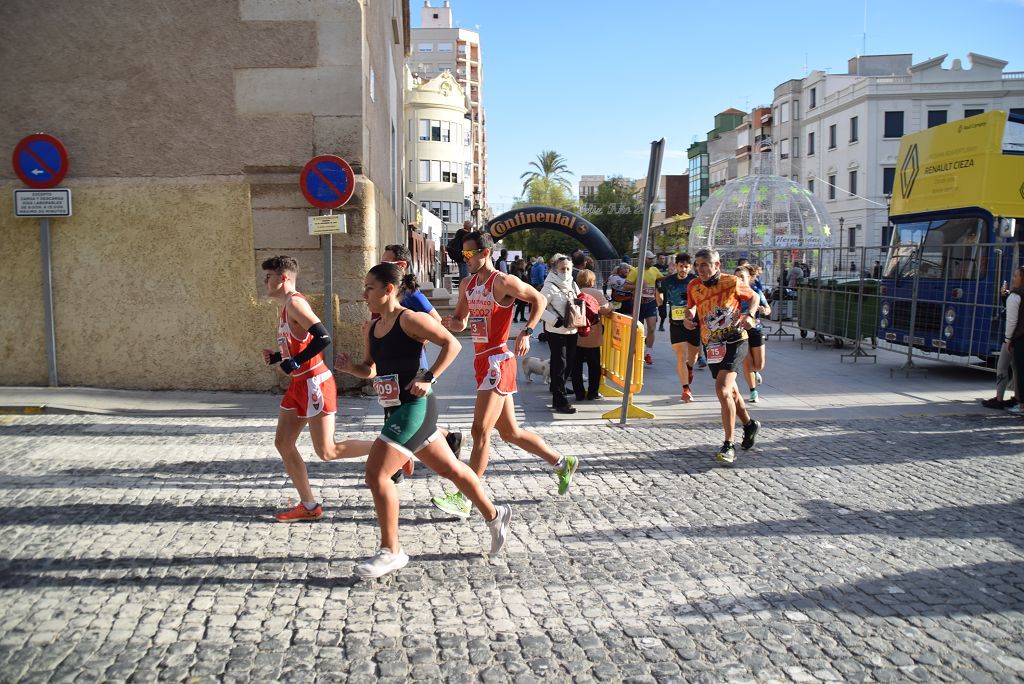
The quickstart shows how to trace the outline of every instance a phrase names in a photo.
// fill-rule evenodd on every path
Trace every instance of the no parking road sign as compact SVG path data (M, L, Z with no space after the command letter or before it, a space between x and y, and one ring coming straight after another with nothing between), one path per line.
M17 177L30 188L43 189L53 188L60 183L68 172L69 164L68 154L62 142L54 136L44 133L37 133L25 137L16 145L12 158L12 164Z
M345 160L334 155L320 155L310 160L303 168L300 177L300 186L304 196L310 204L321 209L336 209L347 203L353 195L355 187L353 170Z

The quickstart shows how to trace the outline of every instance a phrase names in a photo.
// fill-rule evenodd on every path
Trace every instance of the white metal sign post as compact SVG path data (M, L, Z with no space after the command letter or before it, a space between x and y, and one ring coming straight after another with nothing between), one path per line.
M648 246L649 231L653 206L657 200L665 139L651 142L651 153L646 185L642 227L637 262L637 278L633 301L632 320L629 339L625 380L620 420L620 425L625 425L631 395L630 388L632 383L634 356L633 351L636 343L638 322L641 307L639 294L643 287L645 271L645 258Z

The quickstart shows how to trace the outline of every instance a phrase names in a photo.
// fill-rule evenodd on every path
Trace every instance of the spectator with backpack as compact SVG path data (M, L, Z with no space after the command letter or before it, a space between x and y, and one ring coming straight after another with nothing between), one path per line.
M554 412L572 414L577 412L566 397L566 385L574 366L578 335L577 328L587 322L577 299L580 293L578 286L572 279L572 265L570 259L562 254L556 254L552 257L551 268L541 290L548 303L542 315L547 341L550 351L550 388Z
M573 388L577 401L600 399L599 390L601 375L601 346L603 339L603 325L600 317L612 314L612 306L600 289L596 288L596 274L588 269L583 269L577 275L576 282L580 289L581 296L586 302L586 314L590 327L585 335L584 330L579 328L576 353L571 376ZM583 368L586 364L588 381L585 388L583 380Z

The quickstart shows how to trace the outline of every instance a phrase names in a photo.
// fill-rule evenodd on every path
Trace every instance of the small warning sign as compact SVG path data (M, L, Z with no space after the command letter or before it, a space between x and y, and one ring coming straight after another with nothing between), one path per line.
M322 235L340 233L347 233L346 214L336 214L332 215L308 217L308 223L309 235Z

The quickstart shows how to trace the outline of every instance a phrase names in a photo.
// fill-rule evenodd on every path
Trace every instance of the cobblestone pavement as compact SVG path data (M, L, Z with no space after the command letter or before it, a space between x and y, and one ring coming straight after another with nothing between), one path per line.
M553 444L584 457L569 496L557 497L555 480L541 462L497 441L487 484L497 499L514 504L513 530L506 552L491 561L480 555L488 536L482 521L453 522L428 504L443 482L422 470L402 487L402 539L413 561L392 579L354 582L353 565L376 549L377 527L359 462L309 464L315 487L326 503L326 518L313 524L279 525L269 516L293 495L273 450L274 420L46 415L0 417L0 485L5 491L0 542L0 681L275 681L300 682L436 680L507 681L1010 681L1024 678L1024 421L1003 415L828 422L815 420L766 423L759 446L725 470L708 457L720 439L717 425L547 426L538 429Z

